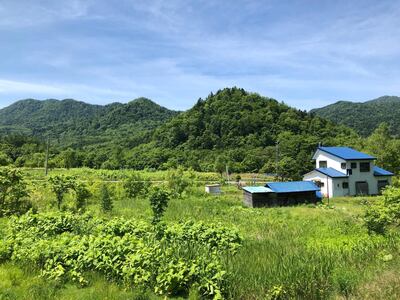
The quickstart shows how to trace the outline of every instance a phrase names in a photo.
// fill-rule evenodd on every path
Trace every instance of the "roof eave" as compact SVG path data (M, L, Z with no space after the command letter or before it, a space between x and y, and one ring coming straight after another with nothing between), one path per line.
M330 152L325 150L326 149L317 148L317 150L319 150L334 156L344 160L374 160L378 159L376 157L364 158L345 158L336 154ZM313 160L315 155L314 153Z
M317 169L315 169L313 170L319 172L319 173L327 176L331 178L348 178L348 175L338 176L332 176L321 171Z

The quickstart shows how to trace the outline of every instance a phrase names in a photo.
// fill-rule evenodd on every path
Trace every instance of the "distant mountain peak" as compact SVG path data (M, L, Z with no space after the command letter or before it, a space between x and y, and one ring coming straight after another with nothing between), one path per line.
M140 128L147 129L152 128L169 119L178 113L161 106L149 99L145 98L139 98L127 103L114 103L107 105L96 105L73 99L48 99L44 100L28 99L20 100L0 110L0 135L2 132L10 132L10 127L16 133L20 132L29 133L38 136L46 136L50 134L54 136L63 136L67 133L71 136L71 140L78 139L82 132L94 136L103 134L106 130L116 130L123 126L126 131L130 126L137 127L129 130L136 131Z
M392 135L400 135L400 97L396 96L390 96L386 95L368 101L362 102L341 101L328 105L324 107L311 110L311 112L321 117L326 118L334 122L348 126L354 129L363 136L368 136L378 127L380 123L385 122L389 124Z

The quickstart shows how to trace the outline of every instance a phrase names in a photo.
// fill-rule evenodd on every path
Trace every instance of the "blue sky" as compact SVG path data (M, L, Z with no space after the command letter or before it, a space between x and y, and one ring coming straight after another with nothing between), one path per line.
M0 0L0 108L22 98L73 98L92 103L104 104L116 101L125 102L141 96L147 97L166 107L174 109L186 109L191 107L199 97L205 98L210 92L229 86L238 86L285 102L300 109L320 107L341 99L361 101L384 95L400 95L400 1L278 1L230 0L191 1L76 0L60 1Z

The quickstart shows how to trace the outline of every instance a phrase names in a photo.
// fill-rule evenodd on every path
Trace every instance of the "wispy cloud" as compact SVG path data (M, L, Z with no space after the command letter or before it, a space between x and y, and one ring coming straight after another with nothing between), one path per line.
M182 109L190 107L198 97L205 96L211 91L228 86L236 85L286 102L302 108L310 108L327 103L336 99L368 99L384 94L400 94L400 7L397 1L338 1L334 2L316 1L305 2L240 0L231 2L217 1L150 0L145 2L126 0L115 2L100 0L94 1L76 0L64 2L52 1L17 1L5 0L0 3L0 38L8 42L0 44L0 55L5 58L0 69L0 79L19 82L11 89L0 84L1 99L31 97L33 93L43 98L48 96L85 98L93 101L128 100L138 96L147 96L168 107Z
M87 16L89 8L92 5L93 1L89 0L72 0L60 2L56 1L39 1L41 2L25 0L16 1L10 0L4 0L0 5L0 27L15 28L20 28L40 25L57 22L65 20L70 20Z
M38 93L61 94L66 92L67 91L59 87L51 86L44 84L40 84L28 82L24 82L11 80L0 79L0 93Z

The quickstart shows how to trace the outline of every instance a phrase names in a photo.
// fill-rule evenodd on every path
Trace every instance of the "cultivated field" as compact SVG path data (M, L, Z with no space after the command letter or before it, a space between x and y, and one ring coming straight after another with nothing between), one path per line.
M213 173L184 173L192 182L180 196L172 196L163 219L162 239L157 237L158 231L153 234L152 211L146 195L130 198L126 195L123 181L130 171L96 171L84 169L50 171L50 176L55 174L74 175L77 181L84 181L91 193L84 214L74 211L74 193L67 193L63 203L61 217L50 185L40 170L22 170L28 183L30 198L40 214L40 218L29 215L18 220L7 217L0 218L0 235L3 239L0 249L0 299L155 299L167 297L198 299L206 294L211 298L257 299L400 299L400 236L392 233L385 236L369 234L363 223L362 217L366 203L377 201L378 197L340 198L318 205L256 209L242 207L242 192L235 186L223 185L223 195L215 196L204 193L204 182L220 182L220 175ZM100 255L115 251L106 239L113 239L116 246L135 252L140 248L140 257L114 258L109 262ZM140 177L153 181L153 185L161 185L171 177L168 171L138 172ZM112 212L102 212L100 202L102 184L108 185L113 201ZM88 257L87 253L65 252L66 248L74 246L77 252L86 249L100 251L99 258ZM50 263L47 256L39 251L51 247L54 258ZM128 273L127 260L133 270L144 270L140 273ZM159 272L157 278L146 272L155 268ZM13 257L7 256L8 247L14 247ZM85 261L86 267L78 265L74 261ZM130 239L139 247L129 248ZM91 242L103 245L92 249ZM71 255L71 260L55 256ZM142 259L146 254L149 261L144 264ZM69 228L58 231L63 226Z

